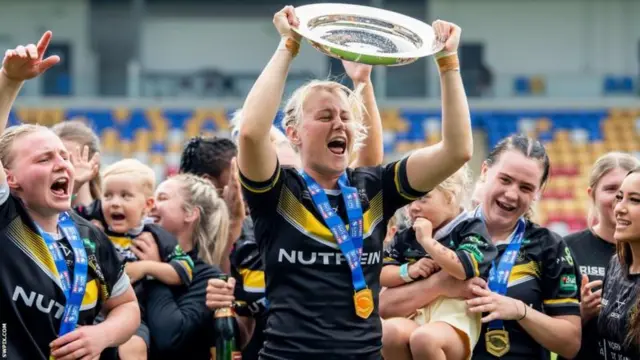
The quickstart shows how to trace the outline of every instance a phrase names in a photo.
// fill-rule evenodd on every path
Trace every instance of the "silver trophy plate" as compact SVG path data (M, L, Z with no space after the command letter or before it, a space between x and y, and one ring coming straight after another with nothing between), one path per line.
M299 27L292 29L306 39L311 45L324 54L340 59L372 65L396 66L410 64L419 58L431 55L440 51L444 47L443 43L437 41L432 27L423 22L413 18L387 10L364 6L345 4L326 4L322 3L296 7L295 12L300 22Z

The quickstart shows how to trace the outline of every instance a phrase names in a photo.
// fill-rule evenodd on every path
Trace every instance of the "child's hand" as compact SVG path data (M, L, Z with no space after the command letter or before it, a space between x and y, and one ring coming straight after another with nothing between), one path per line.
M144 261L139 261L135 262L130 262L125 265L125 271L129 278L132 284L140 280L146 276L146 271Z
M133 241L133 246L131 246L131 250L136 256L140 260L145 260L161 262L160 254L158 246L152 234L145 231L136 237Z
M98 175L100 163L99 160L99 153L96 152L89 160L89 147L85 145L83 148L79 146L74 149L70 149L71 156L70 157L71 162L75 169L74 194L86 183L92 180Z
M431 222L425 218L418 217L414 222L413 228L416 232L416 237L419 243L423 239L431 239L433 230Z
M434 260L427 258L422 258L416 262L412 264L408 267L408 272L409 276L413 279L426 278L432 274L440 270L439 266Z

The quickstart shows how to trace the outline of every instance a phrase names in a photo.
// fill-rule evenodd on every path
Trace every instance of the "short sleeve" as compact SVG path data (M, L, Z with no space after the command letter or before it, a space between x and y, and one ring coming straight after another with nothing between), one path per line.
M549 232L547 241L545 243L544 257L543 272L542 280L543 284L543 301L546 313L551 316L574 315L580 316L579 301L579 288L580 272L569 248L561 237L553 233Z
M0 184L0 229L10 223L18 215L16 207L16 201L19 201L11 195L10 190L8 183L5 182Z
M130 285L130 281L124 270L124 264L112 243L104 233L93 226L90 231L91 237L89 247L94 246L96 256L97 264L102 275L103 279L100 279L105 287L108 298L120 296L126 292Z
M250 213L261 216L268 217L272 216L275 212L284 180L285 172L278 162L276 168L271 178L266 181L260 182L252 181L240 173L239 179L242 186L244 198L249 206Z
M458 244L455 251L465 270L465 274L467 279L480 276L486 278L494 260L498 254L497 248L488 240L489 236L482 220L478 219L471 219L461 224L453 230L452 235L459 238Z
M193 275L194 263L190 256L182 250L180 246L176 245L175 249L168 257L165 262L168 262L174 269L177 273L180 278L183 285L189 285L193 279Z
M407 249L407 243L406 238L409 231L408 229L398 233L397 232L391 241L385 246L384 253L383 265L401 265L408 261L404 257L405 250Z
M407 162L408 156L398 161L392 162L382 168L383 203L384 218L389 219L395 214L396 210L418 199L428 193L418 191L411 188L407 175Z

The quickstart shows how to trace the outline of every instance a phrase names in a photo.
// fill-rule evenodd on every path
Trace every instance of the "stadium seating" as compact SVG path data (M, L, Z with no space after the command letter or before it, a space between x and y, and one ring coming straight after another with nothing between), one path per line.
M640 154L640 109L605 109L597 111L528 111L477 111L472 113L472 125L476 131L484 131L487 135L489 148L495 146L499 140L513 133L523 133L541 140L547 148L552 165L550 180L541 199L538 203L536 216L539 222L557 227L558 232L572 231L586 227L588 174L591 166L597 158L607 151L618 150ZM10 114L10 124L22 122L52 125L65 119L82 119L90 124L99 134L102 141L102 158L104 163L109 163L122 157L135 157L152 165L160 179L175 172L179 163L179 155L186 138L199 134L216 134L228 137L232 109L156 109L17 109ZM393 109L381 110L383 120L385 153L402 153L440 141L440 112L432 111Z

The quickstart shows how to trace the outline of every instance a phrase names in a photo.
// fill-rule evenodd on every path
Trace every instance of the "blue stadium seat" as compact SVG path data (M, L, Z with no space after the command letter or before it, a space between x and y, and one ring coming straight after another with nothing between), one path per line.
M514 93L517 95L530 95L531 93L531 85L530 80L528 77L524 77L520 76L522 77L516 77L514 81Z

